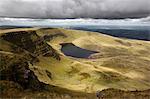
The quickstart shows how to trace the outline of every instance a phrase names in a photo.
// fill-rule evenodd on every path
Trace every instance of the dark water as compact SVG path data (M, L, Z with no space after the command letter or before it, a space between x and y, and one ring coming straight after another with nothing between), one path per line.
M61 51L67 56L69 56L79 58L87 58L91 55L96 53L98 52L88 50L78 47L71 43L65 43L60 45L62 45Z

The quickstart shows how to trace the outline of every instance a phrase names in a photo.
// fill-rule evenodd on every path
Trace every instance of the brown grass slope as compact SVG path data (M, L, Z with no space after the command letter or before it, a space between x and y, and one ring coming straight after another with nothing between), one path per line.
M66 99L75 98L79 99L86 98L95 97L95 92L98 90L102 90L112 88L124 90L121 94L126 97L133 97L139 94L139 97L143 97L139 91L133 95L130 91L139 90L145 90L150 89L150 55L150 41L146 41L122 39L113 37L98 33L81 31L60 29L51 29L29 28L24 29L22 28L20 29L6 29L0 31L0 41L1 69L0 67L1 80L8 81L12 81L20 85L23 89L28 89L37 90L36 92L29 95L28 90L25 96L30 97L38 97L42 96L45 97L62 98L66 97ZM66 56L61 52L61 43L72 43L77 46L85 49L100 52L90 56L88 59L75 58ZM120 94L119 91L108 90L108 92L103 93L114 93L106 95L106 99L113 99L114 96ZM25 70L31 70L30 75L28 79L28 83L25 83L26 81L23 76ZM48 90L49 92L53 92L52 94L44 91L40 92L38 90ZM145 99L149 96L149 94L145 94L147 95ZM27 84L29 86L23 86ZM116 97L122 99L122 98Z

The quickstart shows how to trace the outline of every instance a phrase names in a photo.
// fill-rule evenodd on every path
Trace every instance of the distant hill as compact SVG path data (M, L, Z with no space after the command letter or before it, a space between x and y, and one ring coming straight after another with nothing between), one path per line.
M141 40L150 41L150 30L148 29L140 29L142 28L138 29L140 28L126 29L112 29L114 28L110 29L112 28L104 29L100 27L101 28L95 28L81 27L71 27L74 29L83 30L95 32L98 32L109 35L116 37L118 37L130 39L134 39Z
M25 26L15 26L3 25L4 26L0 26L0 29L9 29L22 28L31 28L33 27Z

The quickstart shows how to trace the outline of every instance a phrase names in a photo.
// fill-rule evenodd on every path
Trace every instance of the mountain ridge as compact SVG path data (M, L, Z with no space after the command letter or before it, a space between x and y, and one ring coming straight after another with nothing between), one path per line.
M1 74L4 74L3 80L12 80L18 83L21 85L27 80L24 78L24 71L30 70L32 80L27 78L31 83L28 87L29 89L40 88L39 84L42 86L40 90L45 88L49 90L54 90L58 93L60 88L61 93L82 93L83 95L92 94L91 96L98 90L102 90L111 88L129 91L144 90L148 90L150 87L149 73L149 68L150 58L148 55L150 47L149 42L145 41L135 40L122 39L101 34L92 32L61 29L51 28L52 29L44 28L22 28L20 29L1 30L0 37L1 48L0 50L2 61L1 68L6 66L10 72L8 72L5 68L1 70ZM65 55L61 50L61 43L71 43L81 48L93 51L98 51L99 53L91 55L89 59L71 57ZM13 73L13 70L15 67L20 77L16 77ZM23 82L20 82L20 79L24 79ZM21 87L26 88L26 85ZM12 74L10 76L5 74ZM6 64L10 62L10 65Z

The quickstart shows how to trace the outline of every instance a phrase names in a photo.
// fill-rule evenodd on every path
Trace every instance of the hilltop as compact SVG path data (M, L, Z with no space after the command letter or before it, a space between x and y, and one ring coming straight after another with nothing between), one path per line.
M44 91L47 95L47 91L53 93L57 96L67 94L84 98L85 96L89 98L95 96L95 92L99 90L101 91L107 89L117 94L119 93L109 88L112 88L115 90L125 90L121 92L128 94L132 91L141 91L148 90L146 91L148 94L150 87L150 51L150 42L148 41L135 40L123 39L110 36L94 32L81 31L73 30L69 30L58 28L59 29L51 28L17 28L15 29L6 29L0 30L0 41L1 69L0 67L1 80L0 82L3 87L0 88L6 95L5 91L8 86L6 85L11 85L16 91L17 94L18 90L27 90L27 89L39 91L40 90ZM81 58L73 57L65 55L62 51L62 44L71 44L83 50L97 52L86 58Z

